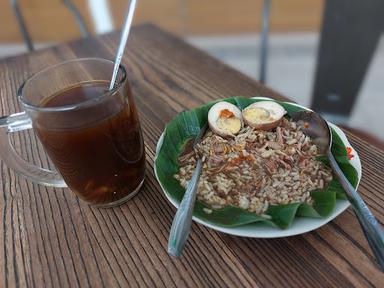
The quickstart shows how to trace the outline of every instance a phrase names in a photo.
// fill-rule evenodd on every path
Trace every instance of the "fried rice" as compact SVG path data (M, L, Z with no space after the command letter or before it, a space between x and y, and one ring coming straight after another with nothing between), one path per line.
M256 130L250 127L244 127L235 138L224 138L208 131L202 140L193 150L183 153L179 158L179 170L175 177L183 187L187 186L195 167L197 155L201 157L203 164L202 174L199 180L197 198L212 209L219 209L228 205L233 205L260 215L266 212L270 205L275 205L302 202L313 203L310 192L317 189L324 190L333 177L331 169L318 160L318 148L309 137L304 134L295 122L283 118L280 124L272 131ZM212 212L208 209L204 210L208 213Z

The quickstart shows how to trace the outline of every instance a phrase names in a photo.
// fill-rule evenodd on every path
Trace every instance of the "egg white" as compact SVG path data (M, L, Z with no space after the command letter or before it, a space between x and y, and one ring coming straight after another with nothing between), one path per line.
M243 126L243 122L241 110L236 106L228 102L223 101L215 104L211 107L208 113L208 123L211 130L215 133L223 137L233 136L239 132ZM236 124L232 121L221 121L219 119L221 111L226 109L233 113L235 118L240 121L240 126L238 131L230 131L231 129L225 129L225 125L232 125Z

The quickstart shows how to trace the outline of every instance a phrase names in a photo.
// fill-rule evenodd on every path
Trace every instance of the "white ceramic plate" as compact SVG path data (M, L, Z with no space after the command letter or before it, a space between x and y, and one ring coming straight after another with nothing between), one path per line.
M257 238L275 238L292 236L302 234L316 229L324 225L332 220L348 208L350 204L345 200L337 200L335 209L328 217L319 219L313 218L296 217L289 228L284 230L282 229L272 227L262 223L255 223L237 227L229 228L209 223L195 217L192 217L194 221L208 227L218 231L237 236ZM351 159L350 163L356 170L358 174L358 185L359 185L362 173L361 163L358 155L349 142L342 130L335 125L328 122L340 137L347 147L352 147L352 154L355 156ZM164 132L158 141L156 149L156 159L163 142ZM166 192L164 188L162 187L163 192L171 203L178 209L179 204L174 201ZM262 97L252 97L256 99L272 100L270 98ZM310 109L294 103L289 102L289 104L294 105L309 110ZM156 168L155 169L155 174L158 181L161 185L157 175Z

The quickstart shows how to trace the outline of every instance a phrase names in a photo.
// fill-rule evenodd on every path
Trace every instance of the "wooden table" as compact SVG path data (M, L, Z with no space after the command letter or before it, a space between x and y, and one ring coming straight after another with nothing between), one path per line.
M133 29L124 62L128 68L128 73L139 110L145 137L147 157L147 178L141 193L125 205L111 209L95 209L81 202L67 189L54 189L36 185L16 175L1 162L0 231L0 287L69 287L125 287L129 286L168 287L320 287L383 286L384 276L374 264L372 255L351 208L330 223L315 231L299 236L281 239L250 239L234 237L216 232L201 225L193 224L191 235L181 260L169 257L166 250L168 234L175 209L166 199L154 177L153 165L156 143L166 123L179 112L219 98L235 95L253 96L260 95L283 99L283 97L172 36L151 25L141 25ZM0 73L1 113L6 114L21 111L14 94L25 77L51 64L75 57L104 57L112 60L119 34L114 33L105 36L63 44L55 47L1 60ZM346 133L360 155L364 171L359 191L380 222L384 223L384 153L351 134ZM23 132L14 137L23 157L39 164L46 164L47 158L37 144L35 134Z

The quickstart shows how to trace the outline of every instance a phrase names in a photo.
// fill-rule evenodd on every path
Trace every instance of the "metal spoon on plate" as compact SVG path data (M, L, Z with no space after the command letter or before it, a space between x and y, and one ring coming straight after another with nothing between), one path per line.
M358 193L350 183L340 168L331 152L332 135L331 130L327 122L317 113L309 111L302 111L296 113L292 116L293 120L298 122L305 134L312 138L320 150L322 152L326 155L334 172L340 183L344 189L358 219L367 240L373 252L382 271L384 271L384 230L378 222L365 203Z
M196 162L196 166L191 179L188 184L184 195L173 220L170 232L168 243L168 253L173 256L178 257L182 254L183 249L190 231L191 224L192 220L192 215L197 192L198 184L202 169L202 160L199 156ZM199 132L199 133L194 140L193 145L193 149L200 142L208 127L207 123Z

